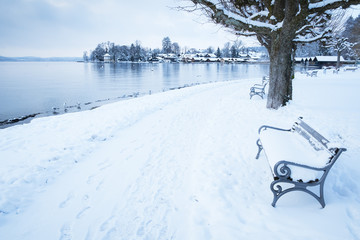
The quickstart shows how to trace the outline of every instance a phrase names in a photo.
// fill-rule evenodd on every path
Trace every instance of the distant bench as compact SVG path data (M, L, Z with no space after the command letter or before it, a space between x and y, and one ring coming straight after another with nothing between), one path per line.
M255 95L257 95L261 97L263 100L265 93L265 89L267 85L269 82L269 77L265 76L262 79L262 83L260 84L254 84L254 86L250 88L250 94L249 92L250 98L250 99Z
M344 71L353 71L357 70L357 67L353 66L346 66L348 67L344 67Z
M311 71L307 71L306 74L307 76L314 77L312 76L317 77L318 70L313 70Z
M270 186L273 196L272 206L275 207L276 203L280 197L289 192L296 191L302 191L309 194L319 201L322 207L325 207L324 193L323 189L325 180L331 168L345 148L337 148L329 147L329 141L304 122L301 117L294 124L291 129L283 129L264 125L259 128L259 138L257 142L258 150L256 157L258 159L262 150L264 149L268 162L270 165L274 179ZM307 189L309 187L320 186L318 195L313 192Z

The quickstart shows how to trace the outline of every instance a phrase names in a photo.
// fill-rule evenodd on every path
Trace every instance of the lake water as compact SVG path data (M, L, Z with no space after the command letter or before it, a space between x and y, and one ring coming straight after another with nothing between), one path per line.
M42 115L52 115L54 107L56 113L64 113L64 102L68 111L78 111L78 103L82 110L92 108L108 102L121 100L130 97L136 93L140 95L164 91L174 88L186 86L191 84L252 78L260 78L268 73L270 64L232 64L210 63L189 64L183 63L118 63L114 64L102 63L53 62L0 62L0 122L5 120L38 113Z

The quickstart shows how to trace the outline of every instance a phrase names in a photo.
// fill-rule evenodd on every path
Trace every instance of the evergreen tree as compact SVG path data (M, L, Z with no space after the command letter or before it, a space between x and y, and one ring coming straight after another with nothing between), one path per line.
M130 61L135 61L135 57L136 53L135 45L133 44L131 44L129 52L129 57Z
M233 58L237 58L239 53L238 52L238 51L235 45L232 45L230 49L231 57Z
M230 57L230 42L226 42L224 45L223 49L222 50L222 56L224 57L228 57L226 58Z
M216 58L220 58L222 56L221 53L220 49L218 46L216 53L214 54L218 57Z
M84 51L83 54L83 58L84 62L88 62L89 60L89 58L87 54L87 51Z

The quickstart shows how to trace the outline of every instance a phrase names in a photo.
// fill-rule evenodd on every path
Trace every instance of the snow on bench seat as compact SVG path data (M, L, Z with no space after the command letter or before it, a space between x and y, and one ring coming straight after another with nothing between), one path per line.
M289 130L266 125L259 127L259 139L257 140L258 150L256 157L258 159L262 150L264 150L266 156L274 177L274 181L270 184L270 188L274 196L272 206L275 206L278 199L287 193L294 191L301 191L309 194L315 198L323 207L325 207L324 192L324 186L325 180L330 170L342 152L347 150L344 148L330 147L330 142L307 124L300 117ZM318 187L318 194L307 188Z
M267 130L260 133L260 139L269 163L274 175L274 167L276 163L282 160L318 168L324 167L330 162L331 155L323 146L317 146L317 151L313 147L309 147L309 141L299 135L293 132L278 131L271 129L265 129ZM306 182L319 180L323 174L322 172L301 168L293 166L291 169L291 178L295 181L301 181Z

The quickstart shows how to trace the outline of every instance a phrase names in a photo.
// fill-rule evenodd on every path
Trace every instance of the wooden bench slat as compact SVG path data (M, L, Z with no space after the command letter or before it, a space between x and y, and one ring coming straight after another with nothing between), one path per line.
M302 122L302 118L299 118L297 122L296 122L294 126L295 126L295 130L300 132L301 130L303 133L307 133L311 135L311 136L317 140L317 142L324 146L325 148L329 150L328 146L329 140L328 140L315 130L312 128L307 124L303 121ZM306 138L309 140L311 140L310 137L308 138L304 136ZM305 130L305 132L302 131L301 128ZM296 128L296 125L300 127Z

